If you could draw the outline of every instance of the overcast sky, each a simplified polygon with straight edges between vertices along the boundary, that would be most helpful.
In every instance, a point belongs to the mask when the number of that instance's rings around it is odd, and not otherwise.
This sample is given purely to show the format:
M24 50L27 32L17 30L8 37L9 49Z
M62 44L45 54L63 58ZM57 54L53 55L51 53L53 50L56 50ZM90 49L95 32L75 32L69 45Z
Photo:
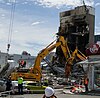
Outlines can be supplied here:
M11 45L9 53L12 54L20 54L23 52L21 51L26 51L30 53L32 55L37 55L39 52L41 50L54 40L56 39L56 34L58 31L59 26L60 22L59 13L66 10L72 9L76 6L78 6L82 5L82 2L83 0L0 0L0 48L1 52L7 52L7 44L10 43ZM99 12L100 6L100 0L92 1L94 0L84 0L85 2L86 5L89 5L95 7L96 19L95 30L95 34L100 34L100 16ZM12 8L14 13L11 14L11 8ZM14 5L15 7L15 12L14 9Z

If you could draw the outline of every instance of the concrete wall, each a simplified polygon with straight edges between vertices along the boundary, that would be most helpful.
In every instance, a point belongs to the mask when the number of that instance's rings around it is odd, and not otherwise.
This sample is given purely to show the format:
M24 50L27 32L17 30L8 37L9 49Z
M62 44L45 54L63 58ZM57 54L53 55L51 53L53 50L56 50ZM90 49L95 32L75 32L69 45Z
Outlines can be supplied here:
M7 53L4 53L0 52L0 72L1 72L3 68L4 68L7 63L7 57L8 57Z
M84 44L86 44L81 47L83 47L88 46L86 45L92 46L90 45L94 43L94 33L95 17L95 9L93 7L89 6L80 6L78 7L74 8L76 9L65 11L60 13L60 28L59 33L65 33L68 39L68 41L69 41L73 40L74 41L72 42L76 42L77 39L74 37L72 36L77 36L77 35L79 36L80 34L81 40L80 38L78 41L79 45L80 44L79 42L81 41L81 45ZM83 40L88 40L84 42L84 41L82 43L81 39L82 39ZM72 39L76 39L74 40ZM88 36L85 36L86 35Z

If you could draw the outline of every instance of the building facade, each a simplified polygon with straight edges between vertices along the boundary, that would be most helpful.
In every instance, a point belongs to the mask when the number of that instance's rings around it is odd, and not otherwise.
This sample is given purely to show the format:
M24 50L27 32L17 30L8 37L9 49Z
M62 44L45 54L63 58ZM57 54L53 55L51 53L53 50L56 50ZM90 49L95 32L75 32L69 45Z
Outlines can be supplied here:
M77 47L79 51L81 51L84 55L86 52L84 51L88 48L86 47L92 46L90 45L94 43L94 31L95 15L94 8L93 8L90 6L82 5L84 6L80 6L75 8L71 10L65 11L60 13L60 26L57 34L59 35L57 36L64 36L65 39L67 43L68 47L71 52L75 52L74 51L76 48ZM57 47L56 52L57 56L59 59L60 63L64 62L64 63L66 62L64 56L63 51L62 53L61 47ZM66 64L61 64L64 65Z

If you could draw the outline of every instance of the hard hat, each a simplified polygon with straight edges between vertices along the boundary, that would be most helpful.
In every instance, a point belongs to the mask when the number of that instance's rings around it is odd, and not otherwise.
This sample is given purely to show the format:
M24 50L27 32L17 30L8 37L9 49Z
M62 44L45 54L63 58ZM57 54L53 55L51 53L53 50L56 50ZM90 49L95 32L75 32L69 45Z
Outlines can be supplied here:
M45 92L46 97L50 97L54 94L54 90L50 87L46 87Z
M22 74L20 74L19 77L22 77Z

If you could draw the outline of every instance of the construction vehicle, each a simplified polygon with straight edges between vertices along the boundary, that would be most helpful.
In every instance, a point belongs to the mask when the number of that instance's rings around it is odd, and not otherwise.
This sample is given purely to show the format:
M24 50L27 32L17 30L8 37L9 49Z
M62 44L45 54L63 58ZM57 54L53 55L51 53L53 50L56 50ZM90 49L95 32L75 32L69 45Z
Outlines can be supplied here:
M76 48L74 51L75 52L72 52L71 56L68 58L66 63L65 70L65 74L67 78L68 78L68 77L70 74L72 67L73 63L74 65L74 60L77 60L77 58L81 60L82 61L86 60L87 58L82 52L78 50L77 45Z
M56 41L54 41L51 43L37 55L34 66L32 68L25 70L27 71L23 70L25 71L18 69L20 70L16 70L18 71L16 72L11 73L11 79L13 80L17 80L18 76L19 78L20 73L24 79L24 80L28 80L29 82L29 80L36 81L40 82L42 77L41 62L44 58L45 57L52 51L58 47L61 47L63 53L67 63L66 62L66 66L65 70L66 76L70 75L71 69L71 65L73 64L73 60L74 60L76 56L82 60L85 60L86 59L85 55L81 54L83 53L79 54L78 52L78 48L76 48L74 52L71 53L73 54L71 54L67 44L67 42L64 38L64 37L60 35L59 37L58 35L58 38L56 42L57 43L53 43Z
M53 43L56 41L54 41L51 43L37 55L34 66L32 68L28 69L20 69L20 68L16 70L16 72L11 73L11 80L17 80L20 74L21 74L24 79L24 80L28 80L29 81L30 80L35 81L39 81L37 82L41 81L42 76L41 69L41 62L43 59L43 58L47 56L50 52L58 47L62 47L61 48L66 59L67 60L69 56L68 56L70 52L68 48L67 43L64 38L63 36L59 36L57 41L55 42L57 43Z

